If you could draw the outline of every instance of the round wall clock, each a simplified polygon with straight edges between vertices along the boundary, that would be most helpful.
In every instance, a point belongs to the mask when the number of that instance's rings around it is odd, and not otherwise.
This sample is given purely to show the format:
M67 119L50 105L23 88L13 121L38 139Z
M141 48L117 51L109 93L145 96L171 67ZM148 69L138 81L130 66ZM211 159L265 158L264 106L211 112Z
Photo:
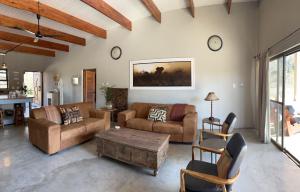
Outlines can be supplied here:
M116 60L117 60L121 57L122 53L122 49L118 46L114 46L111 50L111 57Z
M210 37L209 38L207 42L209 49L213 51L218 51L222 48L223 44L222 38L221 37L217 35L214 35Z

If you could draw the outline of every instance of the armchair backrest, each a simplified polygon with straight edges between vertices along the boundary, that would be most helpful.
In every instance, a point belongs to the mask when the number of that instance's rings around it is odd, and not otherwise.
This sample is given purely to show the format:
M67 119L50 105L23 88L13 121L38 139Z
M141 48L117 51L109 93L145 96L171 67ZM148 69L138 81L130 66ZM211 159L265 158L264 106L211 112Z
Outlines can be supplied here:
M232 111L231 114L230 112L223 123L221 132L225 134L232 133L234 128L234 126L237 120L236 116Z
M245 141L243 137L240 133L235 133L229 141L226 146L226 149L227 151L230 155L232 159L231 164L229 167L227 175L227 178L232 178L237 175L240 169L241 165L242 162L246 154L247 150L247 146ZM231 188L231 185L230 185L226 187L229 189Z

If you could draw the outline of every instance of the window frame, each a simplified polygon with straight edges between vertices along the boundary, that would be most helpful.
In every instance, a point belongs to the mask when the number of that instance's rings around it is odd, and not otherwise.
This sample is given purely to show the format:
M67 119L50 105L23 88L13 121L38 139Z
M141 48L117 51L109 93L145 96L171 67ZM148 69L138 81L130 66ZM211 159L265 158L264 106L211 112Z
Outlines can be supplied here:
M6 69L0 69L1 72L1 70L5 71L6 75L6 79L4 80L0 80L0 82L4 81L2 82L7 82L7 88L0 88L0 90L8 90L9 88L8 74L8 70Z

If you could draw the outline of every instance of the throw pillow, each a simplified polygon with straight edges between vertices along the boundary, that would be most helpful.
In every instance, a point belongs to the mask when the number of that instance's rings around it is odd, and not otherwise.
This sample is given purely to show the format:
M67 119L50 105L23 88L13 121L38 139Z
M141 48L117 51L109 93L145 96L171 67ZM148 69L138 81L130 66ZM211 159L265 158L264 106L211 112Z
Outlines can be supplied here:
M155 108L151 108L148 115L148 120L155 121L167 122L166 121L167 111L164 109Z
M61 116L62 116L62 120L64 125L69 125L71 122L71 118L69 113L67 109L65 108L60 108Z
M83 121L83 117L81 116L80 111L78 106L74 106L73 108L72 106L72 123L73 121L78 122Z
M231 165L233 159L232 158L228 151L225 149L221 155L220 159L218 160L217 165L218 176L222 178L227 179L229 169Z

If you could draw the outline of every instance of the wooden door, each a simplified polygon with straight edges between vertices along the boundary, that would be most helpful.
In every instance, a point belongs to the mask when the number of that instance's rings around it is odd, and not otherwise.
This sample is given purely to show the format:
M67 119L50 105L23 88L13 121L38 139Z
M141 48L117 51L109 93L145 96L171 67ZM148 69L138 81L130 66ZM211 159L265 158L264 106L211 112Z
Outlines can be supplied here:
M92 102L96 103L96 69L85 69L87 70L83 70L83 100L86 102Z

